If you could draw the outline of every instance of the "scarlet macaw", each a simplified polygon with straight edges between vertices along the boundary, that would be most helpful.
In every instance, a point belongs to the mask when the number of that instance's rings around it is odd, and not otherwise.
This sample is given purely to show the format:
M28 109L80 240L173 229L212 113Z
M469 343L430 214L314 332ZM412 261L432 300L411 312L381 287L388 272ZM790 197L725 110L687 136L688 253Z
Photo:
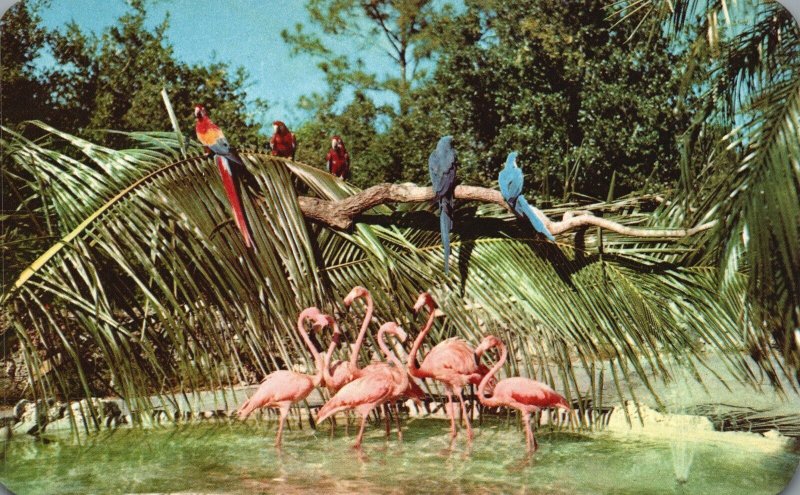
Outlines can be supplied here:
M342 139L338 135L331 137L331 148L326 157L327 167L329 172L334 175L341 178L346 178L349 176L350 158L349 154L346 150Z
M295 134L289 131L286 125L281 121L273 121L273 127L274 133L270 140L271 154L275 156L290 158L294 161L297 146Z
M243 210L239 192L239 184L234 181L234 166L244 167L244 163L231 147L220 128L211 121L205 108L201 105L195 105L196 131L197 138L209 154L213 154L214 160L218 167L226 194L233 210L235 222L243 237L246 247L250 248L253 244Z
M440 139L435 149L429 158L429 170L435 195L434 201L438 202L440 209L440 228L444 252L444 271L446 275L449 271L449 261L450 249L449 234L453 224L452 218L454 207L454 193L456 182L457 159L451 136L445 136Z
M498 180L501 192L505 200L518 215L527 217L530 221L535 230L544 235L550 240L555 242L555 239L535 212L535 208L528 204L525 198L521 195L524 181L522 170L517 164L516 159L518 154L515 150L514 152L509 153L504 167L499 174Z

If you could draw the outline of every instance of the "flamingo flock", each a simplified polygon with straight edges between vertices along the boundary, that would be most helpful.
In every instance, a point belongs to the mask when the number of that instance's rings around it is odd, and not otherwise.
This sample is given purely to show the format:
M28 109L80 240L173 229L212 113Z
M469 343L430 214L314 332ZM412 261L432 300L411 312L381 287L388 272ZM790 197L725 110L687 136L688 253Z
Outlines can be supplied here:
M451 338L441 342L428 351L420 364L417 357L425 338L431 330L436 316L437 304L428 292L420 294L414 306L415 314L426 308L428 319L414 341L405 366L386 343L387 334L404 343L407 339L407 333L395 322L385 322L376 333L376 341L387 362L374 362L362 368L358 367L358 356L373 315L374 305L369 291L362 287L355 287L344 299L344 305L350 309L356 300L363 299L366 305L366 312L349 359L332 361L333 352L340 342L341 332L335 319L314 307L303 310L298 317L297 327L313 358L316 371L314 375L285 370L275 371L267 376L256 391L238 410L238 417L243 420L258 408L276 408L281 414L275 445L280 447L284 425L291 406L307 398L314 388L321 387L329 391L331 398L319 409L317 423L333 417L337 413L353 410L362 418L354 447L360 449L369 413L381 406L390 407L400 399L422 400L426 395L415 379L430 379L443 383L447 398L446 411L450 420L450 436L454 441L457 436L456 413L453 396L458 398L468 441L473 441L474 434L464 400L463 390L468 384L478 385L478 401L489 407L508 407L520 410L525 427L527 451L534 452L538 447L530 422L530 414L542 409L554 407L571 410L566 399L545 384L525 377L511 377L498 381L496 375L507 360L507 349L500 339L492 335L485 336L476 349L461 338ZM320 353L312 342L305 327L308 320L316 332L329 328L334 332L325 354ZM491 349L497 349L501 356L491 368L481 363L482 356ZM396 413L398 438L402 440L402 426ZM389 417L387 413L386 434L390 432Z

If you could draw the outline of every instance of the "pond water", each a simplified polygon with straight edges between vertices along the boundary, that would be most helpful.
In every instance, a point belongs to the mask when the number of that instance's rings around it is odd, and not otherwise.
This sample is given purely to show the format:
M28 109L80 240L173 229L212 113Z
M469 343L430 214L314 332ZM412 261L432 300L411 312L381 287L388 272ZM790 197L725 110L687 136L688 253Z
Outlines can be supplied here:
M788 484L800 458L797 454L783 451L769 453L726 443L692 443L675 446L666 441L625 440L605 434L552 431L543 426L538 434L539 451L531 457L526 456L522 431L504 421L492 420L477 428L474 446L469 450L462 436L451 450L446 422L438 419L416 419L406 424L404 442L386 441L381 426L369 427L362 455L352 449L354 428L347 437L341 427L331 439L326 426L317 431L295 424L285 433L283 449L279 452L272 446L275 431L273 422L206 424L145 430L125 429L93 435L79 445L66 437L49 437L45 443L19 439L6 443L4 461L0 466L0 481L17 494L51 494L187 492L202 493L435 493L662 494L776 494ZM687 448L690 461L688 482L680 484L675 481L676 463L685 465Z

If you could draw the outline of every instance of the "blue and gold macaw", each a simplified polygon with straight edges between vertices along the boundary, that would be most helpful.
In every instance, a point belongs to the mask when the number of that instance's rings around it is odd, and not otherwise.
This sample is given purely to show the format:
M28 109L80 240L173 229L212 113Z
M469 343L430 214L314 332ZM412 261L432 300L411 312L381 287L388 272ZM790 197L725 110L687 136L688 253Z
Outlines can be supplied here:
M457 162L456 153L452 143L452 136L445 136L439 140L435 149L429 158L429 170L435 195L434 200L438 203L440 210L440 228L444 253L444 268L445 274L449 273L449 266L450 246L449 235L453 225L454 197L454 192L456 184L456 176Z
M504 198L509 205L518 215L527 217L530 221L536 231L544 235L550 240L555 242L555 239L535 212L535 208L528 204L525 198L521 195L524 182L524 177L521 168L517 165L516 160L518 154L515 150L514 152L509 153L504 167L498 176L498 180L501 192Z

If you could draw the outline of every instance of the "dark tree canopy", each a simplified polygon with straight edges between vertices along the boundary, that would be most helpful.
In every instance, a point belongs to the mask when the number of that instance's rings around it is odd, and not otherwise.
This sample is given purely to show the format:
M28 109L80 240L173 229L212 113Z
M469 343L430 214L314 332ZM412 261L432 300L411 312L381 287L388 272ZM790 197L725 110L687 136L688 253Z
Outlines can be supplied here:
M168 91L184 133L190 136L193 124L191 107L198 102L205 103L217 121L224 122L229 136L239 142L256 142L260 127L247 116L260 108L266 108L265 99L250 100L246 92L248 76L243 68L232 68L222 61L201 65L189 64L176 59L166 33L170 20L166 18L152 30L145 26L147 15L145 2L133 1L129 11L120 17L117 23L98 35L87 33L73 22L63 31L47 31L40 26L35 4L18 3L3 18L3 125L11 125L33 119L42 120L58 128L110 144L118 144L116 135L96 131L170 130L171 126L160 95L162 87ZM58 63L56 67L35 69L32 63L46 48Z
M449 9L438 12L428 11L427 27L414 35L420 53L437 61L432 75L419 79L411 90L397 93L399 110L389 105L377 106L368 86L345 64L340 72L328 71L329 94L305 102L311 111L309 121L300 132L314 150L324 148L329 133L355 137L351 149L354 181L364 187L379 180L427 182L424 162L440 135L453 134L463 163L459 176L464 183L492 185L508 150L519 149L529 186L547 195L567 196L573 193L606 198L613 181L616 196L636 190L660 189L679 178L677 139L688 126L690 114L681 98L680 54L670 52L669 39L649 36L650 30L624 23L614 26L616 20L600 1L584 3L579 9L562 2L531 0L515 2L466 2L466 8L454 15ZM356 90L353 102L337 112L336 105L348 85ZM385 2L382 8L400 11L407 2ZM313 18L323 29L333 21ZM336 55L325 50L328 61ZM380 76L371 73L370 82Z

